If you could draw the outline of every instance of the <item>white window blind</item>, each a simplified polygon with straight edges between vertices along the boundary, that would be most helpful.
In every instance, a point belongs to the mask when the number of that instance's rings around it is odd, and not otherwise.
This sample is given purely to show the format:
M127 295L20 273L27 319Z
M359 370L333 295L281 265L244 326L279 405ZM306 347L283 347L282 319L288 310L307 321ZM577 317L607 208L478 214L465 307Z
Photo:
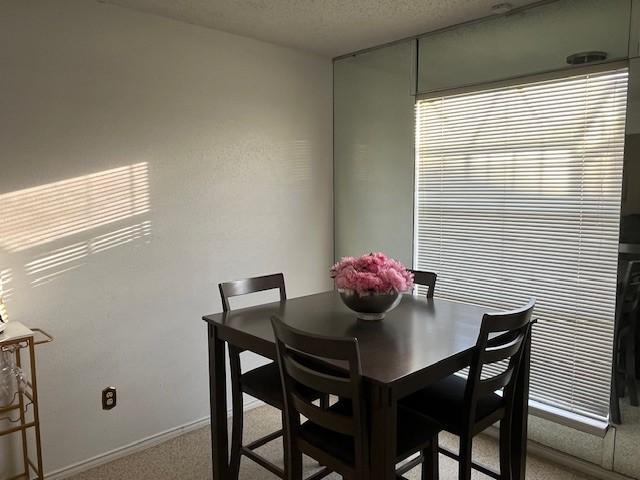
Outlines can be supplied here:
M533 334L531 399L552 409L600 421L608 418L613 329L616 293L618 242L626 106L627 68L436 98L418 99L416 106L416 189L415 268L438 272L436 296L501 309L516 307L534 295L538 301L534 316L539 319Z

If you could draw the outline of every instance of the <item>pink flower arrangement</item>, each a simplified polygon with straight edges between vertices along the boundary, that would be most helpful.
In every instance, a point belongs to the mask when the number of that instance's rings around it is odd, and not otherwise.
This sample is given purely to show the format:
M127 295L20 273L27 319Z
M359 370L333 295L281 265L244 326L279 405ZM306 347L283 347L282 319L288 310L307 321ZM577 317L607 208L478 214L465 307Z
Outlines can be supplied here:
M361 295L402 293L410 290L413 286L414 275L406 269L403 264L393 259L388 258L384 253L372 253L359 257L344 257L331 268L331 277L335 279L336 288L341 291L351 291Z

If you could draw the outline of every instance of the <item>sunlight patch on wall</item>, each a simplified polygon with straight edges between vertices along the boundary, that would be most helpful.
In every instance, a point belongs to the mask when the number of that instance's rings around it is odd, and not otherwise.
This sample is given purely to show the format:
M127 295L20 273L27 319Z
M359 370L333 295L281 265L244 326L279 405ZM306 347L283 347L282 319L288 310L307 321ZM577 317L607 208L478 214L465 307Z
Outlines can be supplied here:
M143 162L13 192L0 195L0 247L10 252L19 252L23 250L118 221L148 212L150 208L148 173L148 164Z
M4 269L0 271L0 298L4 299L5 301L9 299L13 293L13 289L11 285L13 278L11 269Z
M25 271L28 276L36 276L31 282L33 286L37 286L46 283L67 272L80 268L84 263L80 260L88 255L88 247L86 242L80 242L72 245L54 250L44 255L29 263L25 264Z
M99 236L94 237L86 241L77 243L53 250L37 257L25 264L25 271L33 287L41 286L51 282L66 273L79 268L85 264L85 258L90 255L104 252L113 248L129 244L134 244L138 242L149 243L151 234L151 221L146 221L127 226Z
M120 246L127 244L134 243L140 240L144 240L145 244L149 242L149 238L151 234L151 221L145 221L141 223L125 227L103 235L96 237L89 241L90 253L98 253Z
M311 180L312 174L312 162L311 147L308 141L304 140L299 140L291 143L290 147L293 157L293 161L289 168L289 176L296 182L307 182Z

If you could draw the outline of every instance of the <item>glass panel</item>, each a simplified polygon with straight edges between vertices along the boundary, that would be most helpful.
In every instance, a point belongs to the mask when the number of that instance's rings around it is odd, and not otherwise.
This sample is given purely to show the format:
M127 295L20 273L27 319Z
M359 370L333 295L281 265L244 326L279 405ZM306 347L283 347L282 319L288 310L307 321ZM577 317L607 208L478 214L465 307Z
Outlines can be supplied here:
M640 260L640 59L631 59L630 64L630 73L627 112L624 174L625 179L623 193L621 235L621 242L635 245L635 254Z
M631 402L633 385L640 386L640 380L634 379L633 370L640 373L640 333L633 335L634 318L638 332L638 317L629 310L630 301L637 293L631 285L624 286L625 275L630 262L640 260L640 59L636 58L630 61L630 68L624 162L624 181L620 235L619 280L621 284L618 301L625 305L627 312L618 319L616 327L619 340L616 344L614 358L617 383L611 393L615 395L612 418L617 408L619 415L617 419L621 424L616 426L615 443L614 470L628 476L637 476L640 471L640 457L637 453L640 442L640 407ZM629 358L635 358L635 364ZM631 282L636 281L630 277Z
M606 51L608 61L628 57L629 26L631 5L629 0L562 0L550 4L432 35L419 39L419 64L418 91L422 93L478 84L546 71L568 68L566 58L571 54L588 51Z
M412 258L414 163L413 139L414 125L414 100L411 89L413 47L411 41L336 61L334 67L334 87L335 237L336 257L382 251L410 266Z
M606 422L608 413L616 294L618 243L628 73L622 69L425 99L417 102L416 131L418 174L416 198L416 261L418 269L438 272L437 297L503 309L523 305L531 296L538 298L534 316L539 319L533 334L531 399L571 414Z

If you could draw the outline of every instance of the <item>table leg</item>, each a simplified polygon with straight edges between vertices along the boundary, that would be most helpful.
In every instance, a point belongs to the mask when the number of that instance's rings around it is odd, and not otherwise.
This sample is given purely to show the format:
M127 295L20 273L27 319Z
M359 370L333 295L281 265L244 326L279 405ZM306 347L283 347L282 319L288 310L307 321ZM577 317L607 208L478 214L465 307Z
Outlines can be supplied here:
M225 349L225 342L218 337L218 332L215 326L208 324L209 379L210 385L210 409L212 448L212 467L214 480L228 480L228 438L227 415L226 380Z
M521 367L518 370L518 376L516 380L514 408L513 411L511 436L512 474L513 480L525 480L526 476L527 439L528 431L528 410L531 348L531 339L530 336L524 348Z
M22 428L21 432L23 463L26 478L30 478L30 469L28 453L27 431L25 427L27 421L26 419L25 396L22 389L23 385L18 385L18 400L20 424ZM14 345L15 351L14 353L16 365L18 369L22 369L21 354L21 350L20 345ZM37 475L42 475L39 471ZM33 362L30 366L33 367ZM31 345L30 341L27 342Z
M371 473L370 478L377 480L390 480L395 479L396 439L397 403L389 388L378 386L371 386L368 390L371 420L370 426L371 448Z
M38 478L44 478L43 462L42 458L41 435L40 429L39 406L36 365L35 350L34 338L30 338L28 342L29 346L29 350L31 371L31 378L33 406L33 416L35 425L36 457L38 473Z

